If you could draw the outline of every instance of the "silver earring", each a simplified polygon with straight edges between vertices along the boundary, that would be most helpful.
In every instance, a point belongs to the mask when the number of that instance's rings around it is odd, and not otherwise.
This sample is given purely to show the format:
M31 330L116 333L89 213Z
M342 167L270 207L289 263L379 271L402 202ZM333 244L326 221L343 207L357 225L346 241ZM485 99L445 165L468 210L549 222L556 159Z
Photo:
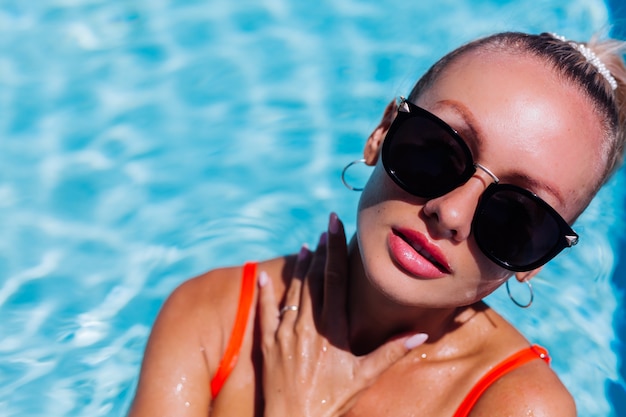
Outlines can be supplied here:
M350 190L355 191L361 191L365 188L361 187L354 187L347 182L345 178L345 175L348 169L354 165L358 164L359 163L366 163L366 159L359 159L351 162L345 166L341 174L341 179L344 186Z
M513 303L522 308L526 308L530 307L533 302L534 298L534 294L532 286L529 280L525 280L521 282L527 283L526 284L529 290L530 296L529 301L525 304L521 303L518 301L513 297L509 287L509 281L511 280L507 280L506 283L506 287L507 293L509 297L513 302Z

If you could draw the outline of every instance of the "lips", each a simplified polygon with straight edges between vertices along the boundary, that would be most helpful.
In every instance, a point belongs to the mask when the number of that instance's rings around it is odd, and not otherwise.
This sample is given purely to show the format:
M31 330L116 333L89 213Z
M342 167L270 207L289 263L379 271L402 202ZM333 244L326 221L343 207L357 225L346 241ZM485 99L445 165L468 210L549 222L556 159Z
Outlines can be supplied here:
M434 245L430 243L424 235L416 231L409 229L394 229L389 233L388 240L388 245L392 259L403 269L411 275L420 278L430 279L441 278L450 273L451 269L443 253Z

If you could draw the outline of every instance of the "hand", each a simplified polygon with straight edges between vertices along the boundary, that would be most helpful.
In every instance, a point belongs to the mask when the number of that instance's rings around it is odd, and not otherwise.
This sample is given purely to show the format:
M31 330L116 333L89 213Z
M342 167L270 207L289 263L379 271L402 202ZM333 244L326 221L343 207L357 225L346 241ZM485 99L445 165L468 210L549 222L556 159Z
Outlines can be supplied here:
M265 401L265 417L304 416L340 416L350 409L360 393L372 384L381 373L412 349L426 341L426 335L422 334L391 340L369 354L357 357L350 352L346 309L348 269L348 258L344 228L334 212L330 218L328 233L324 233L314 254L304 246L298 255L293 276L286 294L284 307L280 315L270 279L262 272L259 278L260 292L259 296L262 348L264 357L263 386Z

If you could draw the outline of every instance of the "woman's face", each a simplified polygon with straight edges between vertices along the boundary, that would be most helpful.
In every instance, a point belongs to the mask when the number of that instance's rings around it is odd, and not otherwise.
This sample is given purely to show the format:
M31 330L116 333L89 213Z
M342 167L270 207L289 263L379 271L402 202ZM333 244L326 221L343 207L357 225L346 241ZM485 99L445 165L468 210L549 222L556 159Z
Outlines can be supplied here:
M441 118L459 132L471 150L474 160L489 169L504 183L515 184L536 193L569 221L573 220L598 182L604 165L602 150L603 128L588 99L576 86L566 83L535 57L492 52L472 52L460 57L445 70L433 86L421 94L416 104ZM493 263L480 252L472 236L471 225L475 209L482 193L492 181L491 177L479 169L469 181L445 195L429 200L412 196L397 186L387 175L378 157L375 169L362 195L359 205L357 237L364 267L369 280L377 289L399 304L429 307L449 307L470 304L488 295L506 280L512 273ZM367 143L379 152L381 143L373 136ZM385 128L379 130L379 139L385 135Z

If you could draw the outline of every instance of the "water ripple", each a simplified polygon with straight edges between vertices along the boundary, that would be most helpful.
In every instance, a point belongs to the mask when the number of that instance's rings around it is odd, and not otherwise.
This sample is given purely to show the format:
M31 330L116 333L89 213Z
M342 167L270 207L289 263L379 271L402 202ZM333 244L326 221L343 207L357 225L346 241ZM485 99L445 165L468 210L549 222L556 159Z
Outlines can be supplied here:
M607 9L601 0L407 2L401 0L296 2L270 0L194 1L49 0L0 2L0 194L0 387L0 414L8 416L68 415L123 415L133 394L144 345L157 312L168 294L185 279L213 268L294 253L304 243L314 245L327 224L328 212L337 211L352 234L358 193L343 190L339 178L342 166L359 157L363 144L392 96L406 93L418 75L444 51L476 36L499 29L559 32L571 37L586 37L606 23ZM611 284L619 243L611 231L624 229L624 180L620 176L577 223L582 243L544 270L537 279L537 303L520 315L499 291L492 302L531 338L555 351L555 367L577 399L581 416L610 415L610 407L603 388L606 379L619 380L612 316L622 310Z

